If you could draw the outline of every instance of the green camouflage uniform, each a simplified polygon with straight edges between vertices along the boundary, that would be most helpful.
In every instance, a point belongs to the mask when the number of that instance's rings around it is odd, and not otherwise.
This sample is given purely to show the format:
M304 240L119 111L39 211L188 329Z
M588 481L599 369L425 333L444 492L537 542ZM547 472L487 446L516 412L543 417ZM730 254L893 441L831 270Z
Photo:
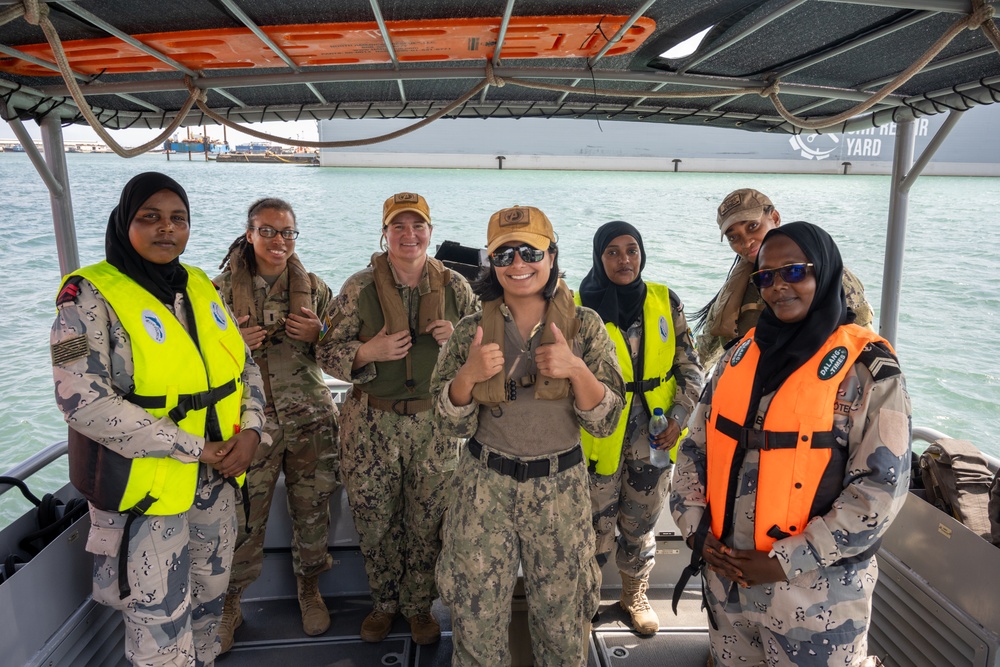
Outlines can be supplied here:
M581 463L547 476L518 481L488 467L465 448L459 465L455 499L445 519L443 550L436 570L442 599L451 609L454 647L452 665L510 665L508 637L512 595L520 563L523 569L535 666L542 667L579 667L587 663L587 629L600 600L587 468ZM473 436L482 444L484 458L490 453L526 460L548 459L554 471L559 455L578 448L580 427L601 438L614 432L624 403L624 385L613 345L600 318L590 309L579 307L575 310L583 325L572 342L573 350L605 386L605 396L593 410L581 411L575 408L573 395L558 401L534 401L534 386L518 386L515 399L492 409L475 402L458 408L449 399L450 382L465 362L482 313L463 319L440 355L431 382L436 411L442 416L448 434L462 438ZM532 352L542 337L539 329L525 346L505 305L500 307L507 320L505 331L504 373L511 378L537 373ZM552 441L553 431L567 434L562 441Z
M125 654L133 664L148 666L172 665L211 666L220 648L217 632L236 538L236 506L234 490L212 467L200 465L195 502L186 513L167 516L144 515L134 520L128 542L128 578L132 594L120 601L118 587L118 556L127 515L90 508L92 524L86 550L94 555L94 600L123 611L126 627ZM168 417L158 418L122 398L134 390L132 348L129 336L113 309L88 280L82 279L76 299L61 304L50 335L54 360L53 372L57 403L71 427L126 458L170 456L187 464L198 461L206 439L183 431ZM243 376L244 388L241 428L260 430L264 423L264 397L260 373L248 351ZM186 327L180 297L171 309Z
M867 656L867 633L871 617L871 599L878 575L877 560L871 556L846 565L837 561L860 556L881 538L906 498L910 465L910 402L897 360L877 345L870 364L856 362L838 388L838 402L845 404L835 412L833 430L838 442L848 449L843 491L827 514L812 518L803 532L775 542L770 555L780 561L789 580L743 588L706 569L704 588L718 629L709 631L716 666L756 665L810 667L856 666ZM716 385L734 351L730 350L723 356L690 421L690 435L680 445L670 499L671 511L685 539L695 533L706 507L706 426ZM724 542L734 549L753 549L759 450L748 450L738 476L733 512L733 535ZM756 423L760 424L775 393L762 397Z
M229 589L230 594L241 592L260 576L262 568L265 531L278 474L284 470L288 509L292 525L293 572L300 578L316 576L332 567L332 557L327 553L330 517L329 498L337 486L339 469L337 412L316 360L316 345L289 338L283 326L289 308L288 273L287 268L271 286L261 276L254 276L253 294L256 304L257 322L253 323L270 331L262 345L251 353L266 377L265 388L267 401L265 430L274 442L269 446L262 442L247 473L247 487L250 499L249 532L241 520ZM333 301L332 290L311 273L313 311L322 319ZM232 274L227 271L214 280L224 301L232 309Z
M618 528L616 563L619 571L633 578L645 579L653 569L656 546L654 529L668 493L671 467L660 468L650 463L649 416L642 401L635 397L632 402L622 448L620 465L612 475L601 475L591 471L590 482L593 522L597 540L596 554L598 565L604 567L616 542L614 528ZM667 416L676 418L683 428L693 410L703 383L702 371L680 300L671 292L672 317L675 334L675 355L672 369L677 382L673 404ZM643 329L643 319L641 316L626 332L634 367L639 355L638 349Z
M369 406L367 392L360 395L349 394L341 410L341 471L359 538L375 610L392 614L400 611L407 617L429 611L435 597L434 566L440 550L440 523L451 497L451 480L457 461L459 441L443 434L431 409L407 416ZM427 365L426 377L415 376L412 392L405 389L404 361L373 362L352 372L353 361L363 341L358 339L362 331L377 333L385 323L377 302L371 267L347 279L329 317L330 328L317 352L318 361L328 374L362 388L378 387L397 394L381 398L427 399L430 365L414 360L414 367ZM464 277L453 271L445 295L445 317L454 323L477 309L477 301ZM420 295L429 292L427 271L416 288L399 286L399 293L414 330ZM437 355L438 345L421 341L422 354ZM431 336L421 331L420 338Z
M701 329L702 333L697 337L697 349L702 367L706 369L713 368L723 353L725 345L732 340L742 338L749 330L755 326L765 305L760 293L752 283L748 283L743 301L743 309L737 323L737 329L731 337L711 335L712 331L720 314L717 309L720 299L716 299L709 311L704 325ZM864 287L861 281L845 267L843 274L843 285L847 305L856 315L855 324L874 331L873 311L865 296Z

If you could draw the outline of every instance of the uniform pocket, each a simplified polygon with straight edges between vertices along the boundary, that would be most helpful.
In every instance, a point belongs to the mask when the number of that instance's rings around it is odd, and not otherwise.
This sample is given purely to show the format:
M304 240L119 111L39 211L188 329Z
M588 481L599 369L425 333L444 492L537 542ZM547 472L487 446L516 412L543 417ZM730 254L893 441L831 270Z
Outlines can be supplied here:
M93 555L114 557L118 556L123 540L126 515L100 510L90 506L91 525L85 550Z

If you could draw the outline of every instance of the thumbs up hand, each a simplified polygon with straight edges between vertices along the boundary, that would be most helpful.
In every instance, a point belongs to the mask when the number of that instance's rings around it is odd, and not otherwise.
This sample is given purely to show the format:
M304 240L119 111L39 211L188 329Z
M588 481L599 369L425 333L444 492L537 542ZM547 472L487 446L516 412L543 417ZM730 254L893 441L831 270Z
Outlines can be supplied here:
M582 369L587 370L584 362L581 358L574 355L570 346L561 331L555 323L550 324L556 340L550 344L539 346L535 352L535 362L539 372L550 377L570 379Z
M504 359L502 351L497 343L482 344L483 330L479 325L471 345L468 358L459 372L465 374L465 379L473 384L486 381L503 370Z

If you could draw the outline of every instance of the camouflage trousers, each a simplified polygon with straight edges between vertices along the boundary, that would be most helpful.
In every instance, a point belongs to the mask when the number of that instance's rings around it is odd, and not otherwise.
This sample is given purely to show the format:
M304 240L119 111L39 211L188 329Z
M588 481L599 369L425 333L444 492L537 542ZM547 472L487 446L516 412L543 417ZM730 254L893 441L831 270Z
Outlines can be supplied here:
M634 578L646 578L653 569L656 546L654 528L669 492L671 468L660 468L649 463L650 448L644 434L639 440L623 446L619 467L613 475L590 474L590 492L594 531L596 535L596 556L599 568L606 563L616 542L615 532L616 524L618 529L616 562L620 572Z
M248 533L243 510L239 514L239 531L229 587L229 593L241 592L261 575L263 564L263 551L266 527L279 473L284 472L288 511L291 520L293 569L297 577L312 577L331 568L333 559L328 553L330 514L329 499L338 486L339 458L337 447L337 425L335 419L321 419L303 426L290 422L278 424L269 406L265 431L274 442L268 447L263 439L247 473L247 486L250 504Z
M367 396L349 397L341 410L341 470L360 544L375 610L393 613L399 611L408 617L429 610L436 595L434 569L441 547L440 531L442 518L452 497L452 478L457 462L459 441L443 435L432 410L408 416L367 407Z
M128 544L127 577L132 592L123 600L119 598L119 548L127 515L91 509L92 526L86 549L94 554L94 601L122 610L126 627L125 655L133 665L147 667L160 666L211 667L221 646L217 632L222 613L236 535L236 505L234 487L205 466L201 466L195 502L187 512L175 515L138 517L132 524Z
M488 468L464 449L456 476L456 497L445 518L444 545L436 572L443 602L450 607L453 632L453 666L508 666L511 662L508 633L511 616L511 602L520 564L523 573L535 667L580 667L587 664L587 629L599 605L598 570L594 556L594 538L589 509L588 472L582 464L552 475L519 482Z
M719 629L709 628L711 650L717 667L755 666L780 667L853 667L861 665L867 657L867 635L871 618L871 599L878 574L875 557L857 564L822 568L803 574L788 581L742 588L710 571L705 574L707 599Z

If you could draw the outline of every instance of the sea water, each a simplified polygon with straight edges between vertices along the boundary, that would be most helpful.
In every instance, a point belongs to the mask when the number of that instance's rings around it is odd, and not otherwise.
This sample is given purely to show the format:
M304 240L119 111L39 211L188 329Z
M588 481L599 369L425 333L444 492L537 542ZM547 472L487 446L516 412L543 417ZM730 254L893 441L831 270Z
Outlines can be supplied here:
M877 318L879 312L890 181L885 176L853 176L474 170L348 169L262 164L227 164L147 155L128 160L112 155L68 154L68 163L80 261L85 265L103 259L106 221L129 177L152 169L169 174L187 189L191 205L191 237L183 259L215 275L231 241L243 232L247 206L259 197L280 196L294 205L301 234L295 247L305 266L337 291L348 276L364 267L379 248L382 201L397 191L415 191L428 198L434 223L431 250L446 239L483 247L490 213L513 204L534 205L547 212L559 237L559 263L569 285L575 289L591 265L593 231L607 220L627 220L642 232L647 258L644 278L667 284L679 294L690 314L707 302L721 286L734 256L716 227L716 206L727 193L739 187L755 187L772 197L785 222L804 219L821 225L838 241L845 263L863 282ZM971 441L986 451L1000 456L1000 346L1000 259L996 250L997 212L1000 208L1000 178L924 177L917 181L910 194L897 349L913 403L913 423ZM0 306L0 473L65 436L66 428L54 401L48 342L60 277L48 191L24 154L1 153L0 158L0 262L5 277ZM65 461L28 481L36 496L56 490L66 481ZM0 496L0 526L26 508L15 490Z

